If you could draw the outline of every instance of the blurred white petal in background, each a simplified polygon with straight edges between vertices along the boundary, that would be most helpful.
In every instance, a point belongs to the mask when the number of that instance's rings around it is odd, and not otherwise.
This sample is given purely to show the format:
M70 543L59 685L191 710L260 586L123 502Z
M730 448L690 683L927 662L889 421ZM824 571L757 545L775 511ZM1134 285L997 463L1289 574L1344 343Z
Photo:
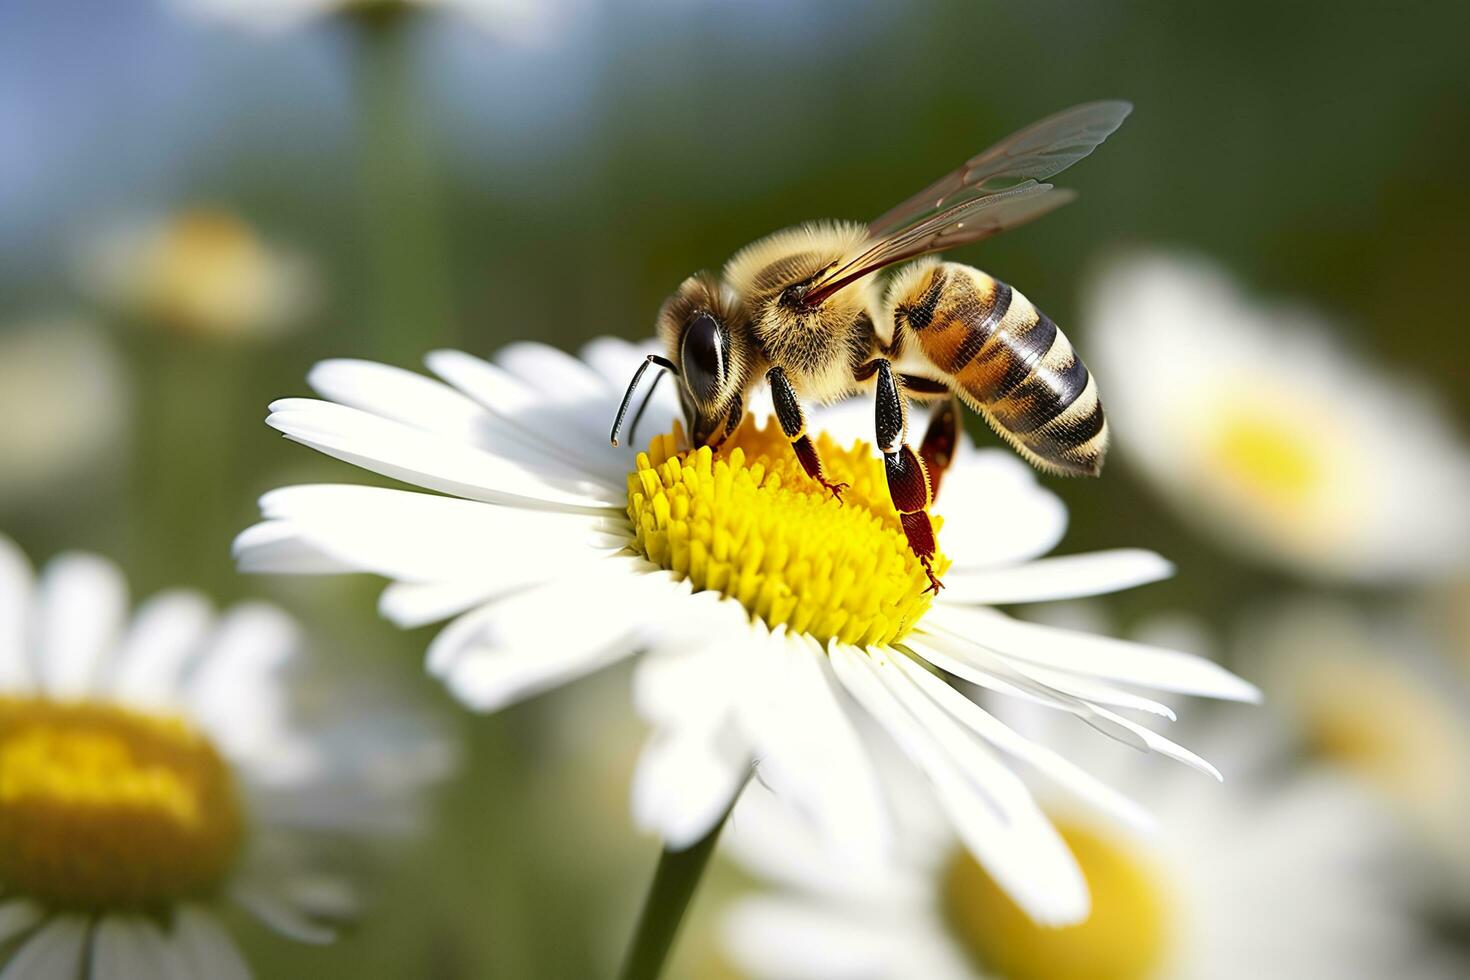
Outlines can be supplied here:
M107 335L93 324L79 319L57 318L30 321L0 328L0 417L6 421L0 427L0 506L21 502L51 490L68 481L84 479L121 460L127 445L131 419L132 393L126 366Z
M1346 352L1331 327L1309 312L1249 298L1222 270L1204 261L1165 254L1141 254L1113 261L1096 280L1087 299L1085 348L1099 378L1119 453L1140 470L1185 519L1226 545L1304 573L1329 579L1378 581L1432 576L1470 561L1470 456L1439 410L1411 385L1382 373Z
M1261 680L1270 700L1290 722L1305 752L1355 779L1384 800L1401 816L1446 890L1461 901L1470 901L1470 834L1465 833L1470 801L1470 686L1444 648L1454 641L1414 615L1372 614L1342 602L1298 600L1247 621L1240 642L1240 661Z
M441 10L459 16L497 37L522 42L535 42L550 36L554 27L570 5L569 0L172 0L174 6L187 14L228 24L242 29L269 33L292 29L324 16L389 12L393 10Z
M733 816L725 847L744 867L780 890L734 902L723 931L728 958L752 977L887 980L906 978L1045 980L1064 977L1105 977L1111 980L1333 977L1337 979L1448 976L1445 957L1413 923L1412 885L1396 870L1397 841L1390 821L1355 787L1319 770L1280 776L1287 743L1263 737L1262 715L1238 716L1235 724L1194 730L1191 741L1205 746L1228 772L1225 785L1200 785L1111 744L1086 737L1070 719L1009 704L1006 720L1125 791L1157 817L1155 829L1145 833L1047 796L1048 808L1076 856L1093 894L1093 914L1086 923L1058 929L1039 928L1025 917L934 817L934 805L921 785L908 787L899 836L906 844L880 872L864 872L842 861L762 792L748 793Z

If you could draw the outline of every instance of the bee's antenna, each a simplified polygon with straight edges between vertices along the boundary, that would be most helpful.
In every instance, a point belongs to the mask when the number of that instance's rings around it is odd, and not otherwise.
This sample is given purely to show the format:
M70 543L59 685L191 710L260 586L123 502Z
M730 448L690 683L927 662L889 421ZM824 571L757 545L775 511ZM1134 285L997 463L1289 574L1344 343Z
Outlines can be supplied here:
M661 369L650 384L644 397L629 426L628 435L630 441L636 441L636 432L641 419L650 403L658 385L668 372Z
M656 365L662 370L655 379L654 386L662 376L663 371L679 374L677 367L668 359L656 354L649 354L635 372L622 399L613 424L610 437L611 445L615 447L619 445L619 434L632 398L644 374L650 365ZM631 429L636 430L637 423L652 396L652 388L635 417Z

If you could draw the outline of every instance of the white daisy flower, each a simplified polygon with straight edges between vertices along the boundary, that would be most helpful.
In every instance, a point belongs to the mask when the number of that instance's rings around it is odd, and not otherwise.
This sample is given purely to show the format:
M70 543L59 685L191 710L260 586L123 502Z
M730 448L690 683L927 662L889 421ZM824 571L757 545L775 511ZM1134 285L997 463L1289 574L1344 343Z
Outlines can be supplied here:
M1096 281L1087 305L1090 361L1109 380L1107 408L1119 448L1188 520L1229 545L1315 576L1367 580L1428 576L1465 563L1470 536L1470 457L1445 420L1411 385L1389 379L1349 356L1318 317L1298 309L1264 305L1248 297L1218 269L1204 262L1162 255L1145 255L1113 263Z
M545 37L570 0L172 0L183 13L248 30L269 33L295 29L311 21L331 15L380 12L396 8L404 10L443 10L456 15L498 37L531 43Z
M1444 889L1464 901L1470 901L1470 841L1464 829L1470 802L1470 687L1442 648L1451 641L1412 617L1370 614L1360 609L1322 600L1297 600L1247 622L1240 638L1241 660L1254 665L1301 744L1313 757L1360 781L1404 819Z
M1446 959L1415 926L1412 888L1397 872L1397 839L1390 824L1365 796L1322 772L1300 772L1281 779L1282 744L1257 715L1196 734L1231 776L1217 792L1113 750L1110 744L1047 730L1046 717L1034 733L1074 759L1154 810L1160 827L1147 835L1051 798L1047 807L1083 869L1094 899L1089 920L1064 928L1043 928L1030 921L936 816L935 803L923 787L905 787L900 809L906 846L879 870L855 867L834 854L764 793L754 789L743 797L731 820L724 846L746 869L781 888L732 902L721 928L726 957L748 978L881 980L922 977L926 980L1052 980L1056 978L1215 980L1326 977L1338 980L1451 976Z
M69 318L47 318L0 328L0 417L13 421L0 427L0 505L38 496L69 482L96 475L117 460L128 435L132 394L125 365L102 331L93 324Z
M218 617L198 593L171 590L145 601L129 621L125 583L117 567L96 555L70 554L54 558L37 580L16 545L0 536L0 961L4 978L74 979L89 965L91 978L244 979L250 972L213 911L221 902L241 906L274 930L308 943L333 939L333 923L351 915L357 900L349 877L336 867L330 841L403 832L416 820L417 790L446 769L446 748L411 717L384 706L368 715L338 713L308 727L291 708L282 674L294 657L299 635L290 619L271 606L246 603Z
M1039 749L957 694L944 674L1047 705L1117 739L1217 775L1208 763L1127 715L1173 713L1132 687L1253 701L1257 690L1212 663L1192 656L1020 622L979 604L1091 595L1159 579L1171 570L1156 554L1130 550L1033 560L1056 544L1066 519L1061 505L1011 453L962 448L942 484L939 571L948 586L936 600L891 507L880 457L868 445L817 439L829 479L850 484L841 504L806 476L773 419L760 428L749 417L717 453L679 449L679 427L637 454L608 446L609 422L641 353L628 343L604 338L589 345L581 360L540 344L513 344L490 363L459 352L433 352L427 363L443 382L382 364L338 360L317 365L309 382L326 400L291 398L274 403L268 423L292 439L364 468L438 493L336 484L274 490L262 499L263 520L235 543L242 569L259 572L370 572L393 579L380 601L383 614L405 628L454 619L429 646L427 667L472 709L494 710L639 652L634 699L655 728L634 779L634 819L679 850L715 829L756 763L760 774L858 860L890 839L877 779L849 717L850 699L891 733L937 788L942 806L979 859L1043 922L1070 922L1087 914L1086 886L1064 845L1002 756L1032 764L1084 798L1132 815L1133 807L1063 758ZM845 426L872 409L856 403L810 429ZM676 411L667 389L646 418L667 425Z
M77 272L82 285L102 302L135 318L184 333L203 336L272 337L300 323L316 301L320 286L312 266L300 253L266 241L238 215L222 209L200 207L165 216L121 221L98 230L78 247Z

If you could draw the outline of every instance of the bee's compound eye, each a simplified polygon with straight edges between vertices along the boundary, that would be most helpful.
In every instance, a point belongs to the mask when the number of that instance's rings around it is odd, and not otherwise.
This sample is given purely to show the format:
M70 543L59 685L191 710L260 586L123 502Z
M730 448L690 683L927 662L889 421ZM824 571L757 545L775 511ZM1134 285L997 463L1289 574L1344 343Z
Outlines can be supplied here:
M701 312L694 317L685 332L681 346L681 370L683 378L694 398L701 403L710 403L720 391L726 370L726 358L725 341L720 324L711 313Z

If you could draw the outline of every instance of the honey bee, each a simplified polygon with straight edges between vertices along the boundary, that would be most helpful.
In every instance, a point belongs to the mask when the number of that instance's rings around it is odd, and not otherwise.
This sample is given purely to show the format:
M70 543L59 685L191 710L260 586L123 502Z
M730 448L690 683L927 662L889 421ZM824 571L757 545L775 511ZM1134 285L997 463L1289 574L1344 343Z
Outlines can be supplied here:
M614 446L635 390L649 366L674 374L692 445L718 446L741 423L748 394L763 378L770 387L778 421L807 474L840 499L844 485L829 482L807 429L801 398L827 403L873 387L877 448L883 453L889 493L908 541L936 592L941 586L930 565L937 548L927 510L956 445L959 422L956 400L964 402L1033 465L1051 473L1096 476L1101 468L1109 436L1095 381L1056 324L1017 290L973 267L923 256L985 239L1040 217L1076 196L1043 181L1089 155L1130 113L1129 102L1101 101L1072 107L1014 133L867 224L816 221L778 232L741 249L718 277L702 271L685 280L658 313L657 330L669 356L651 355L639 366L618 409L611 436ZM938 402L917 454L907 443L907 400ZM916 258L881 290L874 273Z

